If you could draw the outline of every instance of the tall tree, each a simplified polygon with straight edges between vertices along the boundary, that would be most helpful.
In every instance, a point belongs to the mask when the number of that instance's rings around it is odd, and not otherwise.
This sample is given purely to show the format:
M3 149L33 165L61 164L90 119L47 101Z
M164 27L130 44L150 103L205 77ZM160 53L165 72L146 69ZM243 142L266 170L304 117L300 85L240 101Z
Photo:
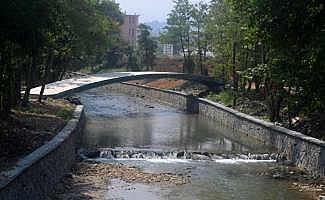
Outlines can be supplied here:
M198 60L198 64L200 68L201 74L207 75L207 69L204 67L206 59L206 55L208 46L208 43L207 38L205 32L205 23L207 19L208 5L204 3L202 1L197 4L194 5L192 9L192 24L194 31L194 38L196 41L196 50L199 58Z
M174 0L175 5L173 9L169 15L167 20L167 24L166 28L169 35L175 36L175 37L180 45L184 60L183 67L183 72L187 72L192 73L195 64L194 63L193 56L192 54L194 49L192 43L193 43L193 39L191 33L191 21L193 6L188 0Z
M293 107L297 110L311 112L324 112L324 93L323 88L324 82L323 78L324 72L324 55L325 51L324 32L324 2L320 1L305 1L301 0L295 1L273 1L259 0L257 1L234 1L236 6L236 11L245 10L249 18L251 27L256 27L256 33L261 45L261 51L270 53L261 56L264 62L267 70L265 82L266 95L270 109L272 122L280 119L279 109L284 98L287 102L289 122L291 122Z
M148 71L150 66L152 70L155 54L157 47L156 41L151 37L150 36L151 27L144 24L140 24L138 28L139 30L138 44L137 48L138 48L139 59L139 63L147 67L146 70L147 68Z
M234 7L231 1L227 0L214 0L211 4L209 11L209 15L208 19L206 23L206 33L208 37L211 42L211 48L217 60L217 64L216 68L221 68L217 70L221 73L221 77L226 81L231 80L234 89L233 92L234 99L233 106L236 106L236 100L238 95L239 85L239 73L245 66L242 65L243 53L247 48L248 44L245 44L245 38L246 30L244 18L237 12L235 12Z

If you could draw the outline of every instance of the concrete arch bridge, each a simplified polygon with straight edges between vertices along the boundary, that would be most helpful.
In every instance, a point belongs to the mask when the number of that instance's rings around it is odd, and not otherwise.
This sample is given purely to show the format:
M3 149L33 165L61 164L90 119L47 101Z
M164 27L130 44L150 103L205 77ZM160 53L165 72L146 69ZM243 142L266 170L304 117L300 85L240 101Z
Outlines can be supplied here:
M205 76L190 74L179 73L169 72L120 72L118 73L108 73L92 75L88 75L83 77L77 78L67 79L48 84L45 86L44 96L50 96L48 97L58 98L66 96L72 93L78 92L89 89L106 85L108 84L125 82L129 81L147 79L152 78L156 79L167 78L171 78L183 80L187 80L197 82L205 85L210 88L218 88L222 86L222 82L213 78ZM40 94L41 87L37 87L32 89L30 93L34 95Z

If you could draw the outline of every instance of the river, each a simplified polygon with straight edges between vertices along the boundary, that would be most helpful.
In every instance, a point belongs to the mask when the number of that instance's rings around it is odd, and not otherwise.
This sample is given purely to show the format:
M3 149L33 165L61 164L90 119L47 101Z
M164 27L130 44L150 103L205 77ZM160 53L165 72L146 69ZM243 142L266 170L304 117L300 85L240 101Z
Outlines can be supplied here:
M121 180L111 180L104 199L130 199L134 200L151 199L165 199L178 200L182 199L193 200L199 199L206 200L297 200L306 200L311 199L309 195L290 189L290 182L269 178L263 174L276 165L271 154L273 150L250 140L236 137L227 129L222 127L215 122L193 114L188 114L171 107L160 104L145 97L132 97L125 94L111 92L104 87L86 91L78 94L86 110L87 121L83 138L83 149L100 149L102 155L96 159L102 162L113 163L118 162L126 165L138 167L147 172L180 174L189 178L189 183L182 185L168 185L158 184L150 185L134 183L128 183Z

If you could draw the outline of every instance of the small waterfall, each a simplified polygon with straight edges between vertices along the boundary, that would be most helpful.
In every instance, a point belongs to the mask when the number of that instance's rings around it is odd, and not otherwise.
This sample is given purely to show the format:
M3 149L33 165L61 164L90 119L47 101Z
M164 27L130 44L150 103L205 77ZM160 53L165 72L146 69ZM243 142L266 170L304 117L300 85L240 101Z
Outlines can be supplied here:
M176 160L180 161L184 160L205 161L212 161L228 163L245 162L274 162L281 159L280 155L276 153L262 153L258 154L252 153L213 153L209 152L189 151L167 151L161 150L143 149L121 148L101 148L94 151L88 151L84 150L80 152L83 158L90 159L96 159L119 160Z

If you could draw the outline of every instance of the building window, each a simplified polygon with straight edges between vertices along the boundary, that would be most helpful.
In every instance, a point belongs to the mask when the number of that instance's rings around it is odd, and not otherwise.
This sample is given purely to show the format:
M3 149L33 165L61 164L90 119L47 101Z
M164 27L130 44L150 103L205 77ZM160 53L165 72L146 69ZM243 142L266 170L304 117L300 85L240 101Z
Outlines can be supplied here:
M135 32L133 28L132 30L132 37L136 36L135 35Z

